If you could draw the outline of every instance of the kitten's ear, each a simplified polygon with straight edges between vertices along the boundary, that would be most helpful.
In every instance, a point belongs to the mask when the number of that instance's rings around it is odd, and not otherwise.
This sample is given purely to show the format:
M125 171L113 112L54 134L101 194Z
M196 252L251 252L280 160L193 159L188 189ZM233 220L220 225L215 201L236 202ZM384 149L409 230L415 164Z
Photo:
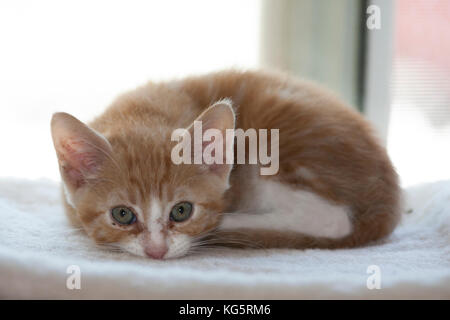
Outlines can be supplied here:
M111 156L112 149L110 144L107 139L71 115L66 113L55 113L52 118L51 123L51 130L54 146L57 154L61 175L67 187L73 191L83 186L86 180L95 177L100 167L106 158Z
M193 137L194 163L202 160L194 159L198 154L195 149L200 150L203 156L202 163L207 167L210 172L218 175L223 178L228 180L229 174L232 168L234 157L233 155L234 147L235 114L230 99L225 99L217 102L206 109L194 122L188 129L189 133ZM203 134L203 139L197 139L195 132L196 127L200 122Z

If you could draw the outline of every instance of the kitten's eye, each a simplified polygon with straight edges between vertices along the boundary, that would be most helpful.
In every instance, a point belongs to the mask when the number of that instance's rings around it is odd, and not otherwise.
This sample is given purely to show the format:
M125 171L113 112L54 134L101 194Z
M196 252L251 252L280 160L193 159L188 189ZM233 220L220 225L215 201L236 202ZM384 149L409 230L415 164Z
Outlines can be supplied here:
M129 208L125 207L116 207L111 210L112 217L120 224L125 225L129 225L135 222L136 221L136 217L135 215Z
M186 220L190 217L192 210L192 204L188 202L180 202L173 207L170 214L170 219L176 222L181 222Z

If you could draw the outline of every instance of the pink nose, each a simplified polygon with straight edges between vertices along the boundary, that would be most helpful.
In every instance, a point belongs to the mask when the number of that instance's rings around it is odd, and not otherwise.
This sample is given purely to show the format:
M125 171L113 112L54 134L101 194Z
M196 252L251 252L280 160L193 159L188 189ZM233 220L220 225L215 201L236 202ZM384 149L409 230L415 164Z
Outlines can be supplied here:
M162 259L165 255L167 252L167 248L165 247L146 247L145 249L145 253L146 253L148 257L155 259Z

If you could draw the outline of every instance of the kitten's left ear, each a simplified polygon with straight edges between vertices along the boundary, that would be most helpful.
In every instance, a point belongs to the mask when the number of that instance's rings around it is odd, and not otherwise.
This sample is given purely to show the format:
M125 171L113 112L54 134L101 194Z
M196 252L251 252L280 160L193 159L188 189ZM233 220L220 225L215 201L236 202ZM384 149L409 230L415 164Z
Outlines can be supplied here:
M210 106L201 114L197 118L194 122L188 129L190 134L193 138L194 158L196 154L195 149L201 150L201 155L203 155L200 160L210 172L219 176L228 182L228 177L233 165L234 159L233 155L234 147L235 114L230 99L225 99L217 102ZM198 140L195 133L195 125L201 123L203 139ZM210 156L205 158L205 154ZM221 163L216 163L217 159Z
M95 131L71 115L66 113L55 113L52 118L51 125L51 132L60 168L61 176L69 190L74 191L83 186L88 179L95 177L101 166L107 158L111 157L112 148L108 140L99 133Z

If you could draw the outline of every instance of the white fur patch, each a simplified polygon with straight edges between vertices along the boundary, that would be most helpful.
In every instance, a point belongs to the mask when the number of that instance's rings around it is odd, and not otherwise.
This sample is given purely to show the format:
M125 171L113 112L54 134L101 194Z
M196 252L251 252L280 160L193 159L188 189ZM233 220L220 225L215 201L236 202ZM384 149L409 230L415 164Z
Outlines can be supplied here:
M64 193L67 203L73 208L76 209L76 208L73 201L72 202L72 197L65 183L63 182L62 182Z
M168 245L168 250L164 257L164 259L175 258L183 256L188 252L191 246L191 239L188 235L182 234L177 234L175 235L171 234L169 238Z
M119 244L122 249L133 254L144 257L146 256L145 252L140 240L139 236L133 236L125 240L120 243Z
M312 192L300 190L295 190L287 186L277 182L271 181L265 181L257 184L255 192L256 196L250 209L256 213L238 213L226 215L222 220L221 229L235 229L239 228L260 229L282 231L291 231L317 237L336 238L340 238L349 234L352 229L352 225L349 216L350 211L347 207L333 204Z
M158 198L154 198L151 202L151 206L149 216L147 227L150 233L150 238L152 242L156 244L160 244L164 242L164 237L162 233L163 227L162 223L165 223L165 220L163 218L163 209L160 201Z

